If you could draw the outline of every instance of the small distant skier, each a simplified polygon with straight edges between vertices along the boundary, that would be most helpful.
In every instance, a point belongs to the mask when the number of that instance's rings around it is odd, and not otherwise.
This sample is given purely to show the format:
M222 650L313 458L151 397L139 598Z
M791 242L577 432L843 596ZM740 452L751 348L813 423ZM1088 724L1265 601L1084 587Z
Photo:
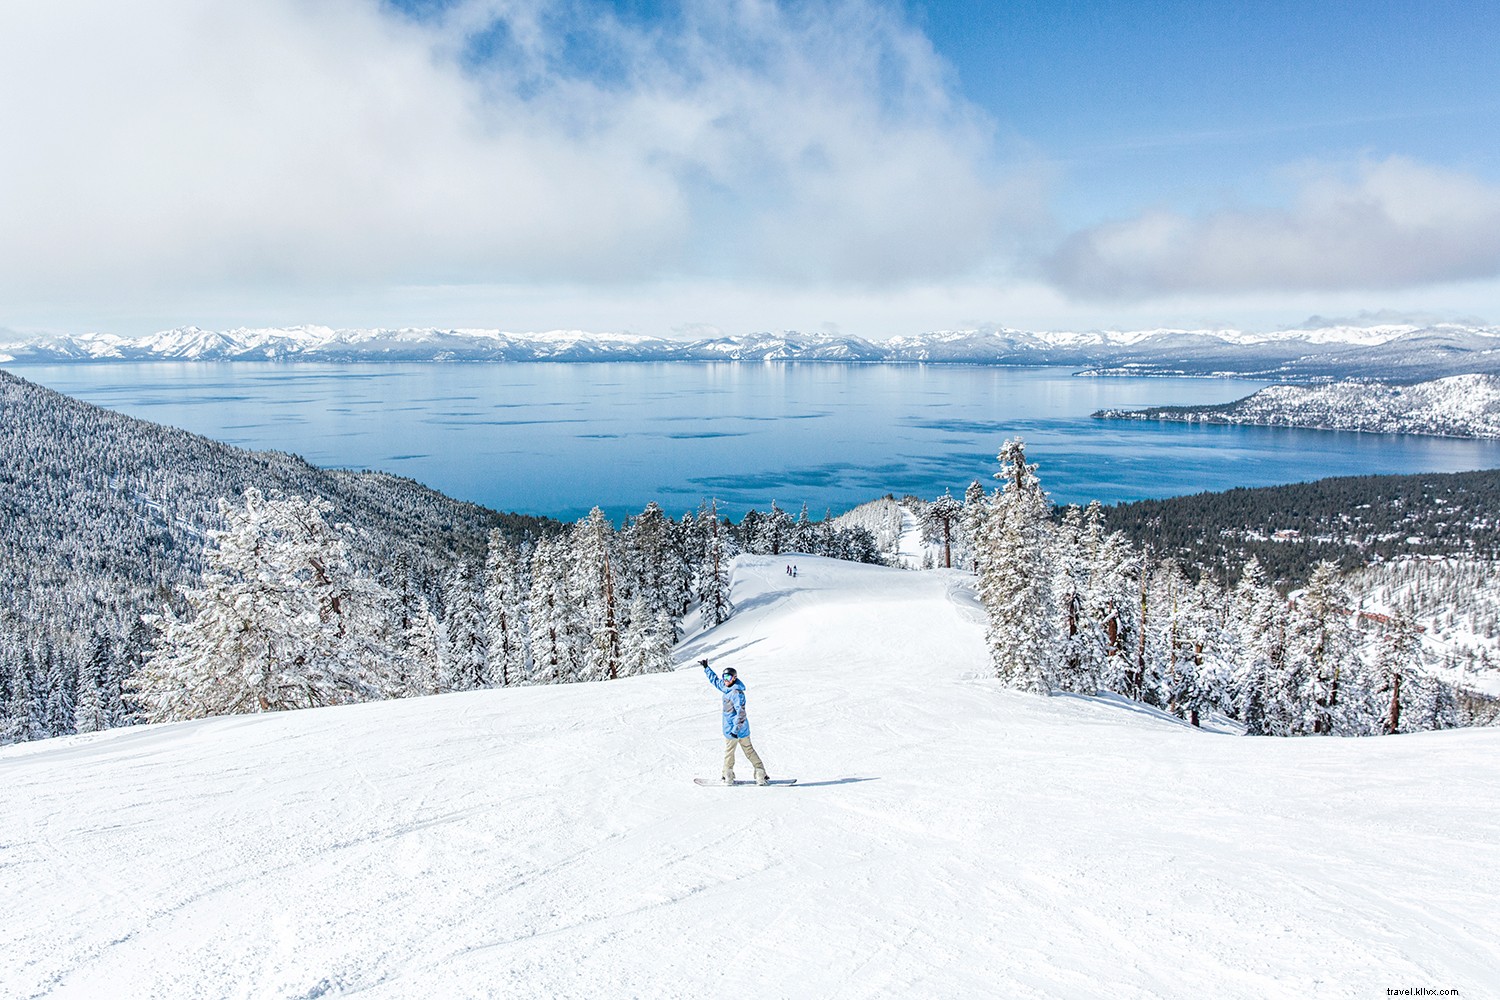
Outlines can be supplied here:
M752 744L746 710L745 685L738 678L735 668L726 668L721 679L710 666L707 659L699 660L711 684L723 693L722 714L722 729L726 741L722 778L724 784L733 784L736 749L742 749L746 758L753 767L755 780L758 785L766 785L770 783L762 761Z

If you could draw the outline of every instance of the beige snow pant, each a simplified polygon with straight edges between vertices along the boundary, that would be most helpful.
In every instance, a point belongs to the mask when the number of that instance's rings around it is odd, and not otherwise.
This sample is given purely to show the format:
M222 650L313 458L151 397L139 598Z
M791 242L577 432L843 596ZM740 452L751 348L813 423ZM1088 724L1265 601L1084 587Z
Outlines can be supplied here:
M728 780L734 780L734 768L737 747L742 749L746 758L754 769L755 776L758 781L765 776L765 769L762 761L752 744L749 737L742 738L726 737L723 773L723 777Z

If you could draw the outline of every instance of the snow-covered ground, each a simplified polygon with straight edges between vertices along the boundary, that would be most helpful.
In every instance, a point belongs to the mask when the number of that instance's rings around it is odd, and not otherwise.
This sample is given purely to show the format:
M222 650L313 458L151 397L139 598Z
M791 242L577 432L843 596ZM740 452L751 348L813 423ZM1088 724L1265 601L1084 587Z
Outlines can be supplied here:
M925 540L925 533L920 522L910 511L903 508L901 512L902 518L902 526L893 563L907 569L921 569L931 564L930 547Z
M1495 995L1500 983L1500 801L1494 776L1500 730L1453 731L1371 739L1250 739L1204 733L1122 701L1020 695L985 679L980 617L960 574L907 572L800 557L795 581L780 557L741 560L735 574L736 618L680 648L681 671L602 684L490 691L266 716L221 719L22 744L0 750L0 996L9 997L878 997L1383 997L1387 988L1459 989L1466 998ZM794 788L697 788L690 778L718 773L718 697L692 662L701 655L742 672L756 742L773 775L802 779Z

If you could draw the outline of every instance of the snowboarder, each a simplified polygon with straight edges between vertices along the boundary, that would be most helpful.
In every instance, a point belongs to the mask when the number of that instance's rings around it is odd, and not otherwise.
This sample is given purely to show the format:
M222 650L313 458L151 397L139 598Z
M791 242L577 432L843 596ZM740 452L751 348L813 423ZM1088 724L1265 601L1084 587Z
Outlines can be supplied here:
M742 749L746 758L753 767L757 785L768 785L770 781L761 759L752 744L746 710L745 685L738 678L735 668L726 668L721 679L710 666L707 659L699 660L711 684L723 693L722 714L722 729L726 741L722 778L725 784L734 784L734 766L737 748Z

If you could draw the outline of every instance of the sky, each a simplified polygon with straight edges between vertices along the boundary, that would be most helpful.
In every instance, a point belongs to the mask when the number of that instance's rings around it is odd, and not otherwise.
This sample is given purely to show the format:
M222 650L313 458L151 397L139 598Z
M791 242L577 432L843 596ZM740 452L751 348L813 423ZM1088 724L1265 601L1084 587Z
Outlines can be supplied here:
M679 4L621 0L135 0L9 0L0 7L0 329L141 334L187 324L213 328L301 324L628 331L674 337L784 329L882 337L988 324L1030 329L1293 326L1309 317L1414 316L1500 323L1500 5L1450 2L1189 2L708 0Z

